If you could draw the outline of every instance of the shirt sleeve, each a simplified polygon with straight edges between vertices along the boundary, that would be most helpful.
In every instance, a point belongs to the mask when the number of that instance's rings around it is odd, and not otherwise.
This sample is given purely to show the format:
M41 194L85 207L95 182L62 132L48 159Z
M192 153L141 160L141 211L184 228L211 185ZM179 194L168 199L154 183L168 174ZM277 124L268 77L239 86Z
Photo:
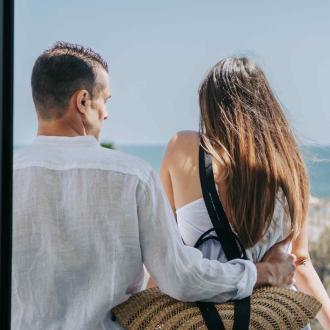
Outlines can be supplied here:
M251 295L255 284L257 275L254 263L248 260L237 259L222 263L218 261L205 259L198 249L184 245L179 233L172 210L162 189L161 184L155 172L151 171L149 179L146 183L141 183L140 188L137 193L140 244L143 262L161 290L165 293L179 300L186 301L202 301L223 302L234 299L241 299Z

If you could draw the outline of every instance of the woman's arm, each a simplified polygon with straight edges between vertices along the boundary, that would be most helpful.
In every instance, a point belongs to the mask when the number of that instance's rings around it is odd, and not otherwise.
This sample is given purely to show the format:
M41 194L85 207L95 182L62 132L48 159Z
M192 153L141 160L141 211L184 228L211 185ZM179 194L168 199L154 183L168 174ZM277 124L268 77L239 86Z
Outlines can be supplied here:
M163 159L161 164L160 173L160 179L165 192L168 200L169 200L172 209L175 215L175 207L174 196L171 177L170 174L170 169L171 149L171 143L169 143Z
M296 265L297 263L296 273L295 277L297 286L299 290L305 293L313 296L317 299L322 303L322 308L316 317L324 329L330 329L330 300L328 295L321 281L314 268L311 260L309 255L308 246L308 226L306 221L299 235L292 245L292 252L297 258Z

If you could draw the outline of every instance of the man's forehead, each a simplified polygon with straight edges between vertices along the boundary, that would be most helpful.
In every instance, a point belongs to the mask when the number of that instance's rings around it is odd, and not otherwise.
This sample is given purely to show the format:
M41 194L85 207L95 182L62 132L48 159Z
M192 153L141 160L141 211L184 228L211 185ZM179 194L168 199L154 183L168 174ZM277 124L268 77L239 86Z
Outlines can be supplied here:
M98 67L96 70L96 80L102 82L109 82L109 75L107 71L101 67Z
M110 91L109 76L108 72L104 69L100 67L100 68L97 69L96 74L96 84L98 84L102 86L103 93L107 95L105 96L110 96Z

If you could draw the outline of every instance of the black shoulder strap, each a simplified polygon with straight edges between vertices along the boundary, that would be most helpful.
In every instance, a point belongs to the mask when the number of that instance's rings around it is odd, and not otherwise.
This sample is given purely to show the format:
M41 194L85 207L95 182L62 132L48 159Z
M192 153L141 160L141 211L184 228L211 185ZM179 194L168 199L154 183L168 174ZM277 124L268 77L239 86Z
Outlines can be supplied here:
M196 302L197 306L200 310L205 323L208 330L225 330L225 328L221 318L214 304L213 303L205 302Z
M199 155L199 172L201 185L204 201L215 231L217 235L226 256L227 260L239 258L247 259L246 253L244 248L236 234L232 230L227 217L220 200L216 187L214 179L211 156L205 152L204 148L200 144Z
M200 179L204 201L214 228L210 229L202 235L196 244L199 245L209 238L214 238L214 236L207 236L214 230L228 260L239 258L248 259L246 253L245 249L238 237L232 230L220 200L215 184L212 166L212 159L210 155L205 152L204 148L200 144L199 155L199 169ZM233 330L244 330L249 328L250 316L250 296L241 300L234 301L234 319ZM201 311L203 317L207 327L210 330L219 329L223 329L224 327L223 323L212 303L204 303L198 302L197 305Z

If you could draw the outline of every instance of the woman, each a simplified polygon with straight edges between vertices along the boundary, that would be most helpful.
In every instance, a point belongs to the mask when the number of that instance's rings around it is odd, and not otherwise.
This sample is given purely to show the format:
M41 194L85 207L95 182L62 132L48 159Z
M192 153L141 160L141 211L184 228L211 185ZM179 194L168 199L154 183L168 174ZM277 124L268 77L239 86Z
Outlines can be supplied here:
M292 252L297 258L296 284L300 291L313 295L324 305L316 317L325 329L330 329L330 300L309 258L308 245L307 213L309 198L309 185L305 167L295 139L278 101L272 92L265 76L259 67L247 58L226 58L215 65L208 74L202 83L199 92L200 114L200 132L181 132L175 135L170 142L163 160L161 170L161 179L172 207L176 214L178 226L185 244L193 246L201 234L213 227L202 196L199 175L199 149L200 143L212 157L214 176L220 199L232 228L238 235L247 251L249 258L256 262L260 261L270 247L293 233ZM211 259L226 260L219 242L208 240L200 248L204 256Z

